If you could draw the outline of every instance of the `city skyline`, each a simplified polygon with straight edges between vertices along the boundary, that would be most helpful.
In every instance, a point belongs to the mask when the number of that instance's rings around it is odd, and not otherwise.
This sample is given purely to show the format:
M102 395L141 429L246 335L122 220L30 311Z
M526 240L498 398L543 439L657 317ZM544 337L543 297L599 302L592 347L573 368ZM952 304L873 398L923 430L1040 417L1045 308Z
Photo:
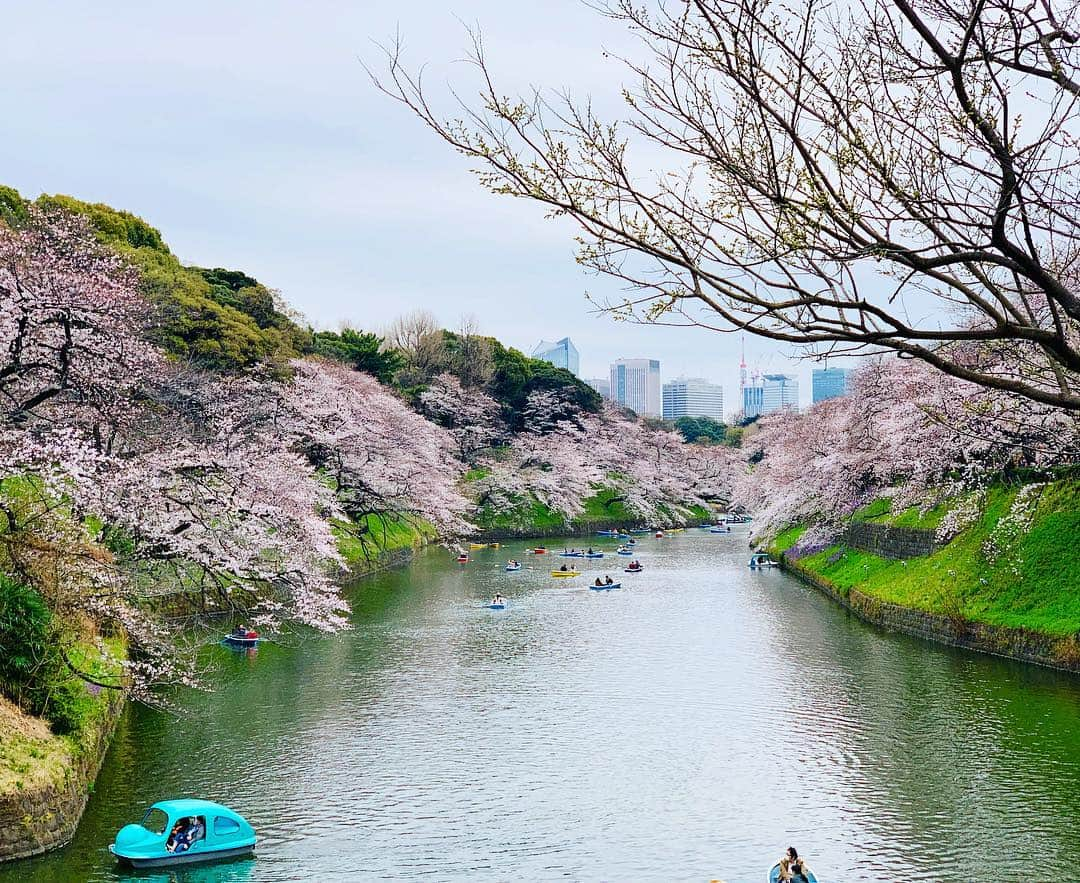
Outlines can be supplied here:
M380 57L370 40L405 33L415 57L432 59L431 77L456 78L461 71L446 43L464 48L469 41L461 21L483 21L492 62L507 73L508 88L545 79L552 45L599 106L620 107L625 68L596 48L631 57L638 47L634 38L576 2L559 0L521 36L521 14L491 0L462 0L452 14L434 4L350 6L316 0L287 26L246 1L226 6L195 0L184 7L144 6L136 20L87 5L57 15L51 3L19 5L0 41L12 69L43 85L38 91L7 90L1 100L11 129L1 143L2 182L29 196L61 192L135 213L163 231L171 248L185 264L240 269L278 291L318 329L335 329L344 322L377 333L402 313L426 308L450 329L466 314L479 317L481 330L528 354L540 338L555 340L569 334L582 352L581 376L603 377L612 361L625 353L648 353L677 375L709 377L722 384L727 402L736 401L740 336L692 328L645 326L597 315L595 303L624 296L620 282L588 273L574 262L573 229L519 201L501 199L478 188L464 163L373 87L358 58L377 66ZM748 362L764 371L799 371L792 350L755 338L746 342ZM150 126L145 122L146 94L169 95ZM79 78L59 77L67 64L83 72ZM206 16L220 24L210 31L199 24ZM239 45L229 35L240 30L247 36ZM283 56L294 60L288 71L278 63Z

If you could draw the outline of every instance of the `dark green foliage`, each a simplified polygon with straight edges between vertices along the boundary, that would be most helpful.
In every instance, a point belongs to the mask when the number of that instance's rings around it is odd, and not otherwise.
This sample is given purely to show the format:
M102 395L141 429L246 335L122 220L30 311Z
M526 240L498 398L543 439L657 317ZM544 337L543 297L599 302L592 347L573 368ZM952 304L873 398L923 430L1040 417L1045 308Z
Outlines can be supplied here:
M73 674L64 661L57 638L53 631L53 616L41 595L36 591L0 573L0 691L29 713L47 719L57 735L81 732L94 708L85 683Z
M244 288L252 288L260 285L257 280L240 271L221 268L206 269L192 268L197 270L211 286L221 286L229 289L234 292L238 292Z
M26 220L28 207L26 202L17 191L9 187L0 185L0 221L7 223L19 223Z
M384 383L389 383L397 371L404 366L404 359L396 349L382 349L383 341L378 335L346 328L339 333L331 332L316 332L313 337L313 349L315 353L348 364L356 370L370 374Z
M687 442L721 443L725 441L727 430L726 425L709 417L680 417L675 422L675 428Z
M515 416L522 410L529 393L540 390L555 390L563 392L570 400L584 411L597 412L603 400L594 389L567 370L541 360L531 358L512 348L506 348L494 340L492 351L494 369L491 384L491 394Z
M38 592L0 573L0 690L18 704L28 706L33 713L41 713L34 699L34 685L49 663L49 635L51 614L44 600Z

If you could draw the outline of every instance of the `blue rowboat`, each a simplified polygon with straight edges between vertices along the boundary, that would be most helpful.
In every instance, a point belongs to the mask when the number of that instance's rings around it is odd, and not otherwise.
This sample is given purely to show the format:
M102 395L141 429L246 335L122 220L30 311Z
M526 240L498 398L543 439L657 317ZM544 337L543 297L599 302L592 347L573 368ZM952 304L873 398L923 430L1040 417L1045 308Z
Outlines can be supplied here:
M586 553L585 557L589 559L601 559L605 556L603 552L594 552L592 553Z
M596 532L596 536L609 537L617 537L619 532L611 530L602 530Z
M504 568L506 572L515 572L520 570L522 566L519 562L518 564L514 565L508 565Z
M564 552L560 553L559 557L568 558L581 558L585 557L585 553L581 552Z
M490 604L486 606L492 610L504 610L507 606L504 604Z
M234 632L226 634L222 639L222 642L229 646L237 648L247 648L256 647L260 641L260 637L255 633L251 633L239 634Z
M120 829L109 849L118 860L135 868L161 867L219 860L249 855L255 847L257 839L253 828L241 815L218 803L196 799L162 800L152 805L139 824L129 824Z
M796 877L794 878L797 883L819 883L813 872L807 867L803 877ZM779 861L769 870L767 877L768 883L778 883L779 879L780 869Z
M609 590L619 588L621 588L621 582L615 582L610 584L598 585L593 584L589 586L589 588L596 591Z
M619 548L616 553L617 555L626 556L632 556L635 554L633 550L629 549L623 549Z

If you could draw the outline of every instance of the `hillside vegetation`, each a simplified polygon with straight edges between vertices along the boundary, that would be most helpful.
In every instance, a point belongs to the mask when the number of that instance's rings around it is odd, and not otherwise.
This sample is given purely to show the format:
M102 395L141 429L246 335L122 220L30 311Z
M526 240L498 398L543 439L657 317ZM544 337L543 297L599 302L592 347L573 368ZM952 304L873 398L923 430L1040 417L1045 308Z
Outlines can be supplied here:
M844 593L854 588L879 600L933 613L1000 626L1026 628L1061 637L1080 631L1080 481L1069 479L1041 485L1012 486L994 485L978 496L973 520L933 555L901 561L887 559L834 542L816 550L800 550L799 541L807 528L801 525L782 531L769 546L774 553L788 553L799 567L824 579ZM950 511L943 505L921 517L915 508L889 520L885 501L863 511L870 519L904 526L936 529ZM970 500L957 503L969 508Z

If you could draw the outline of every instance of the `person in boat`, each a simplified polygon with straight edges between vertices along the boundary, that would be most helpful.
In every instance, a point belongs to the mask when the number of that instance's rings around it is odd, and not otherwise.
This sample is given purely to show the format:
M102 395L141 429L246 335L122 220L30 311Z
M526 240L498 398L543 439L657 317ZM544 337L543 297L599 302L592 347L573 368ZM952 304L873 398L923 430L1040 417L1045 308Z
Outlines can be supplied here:
M598 587L604 585L600 577L597 577L595 581L594 585Z
M568 565L564 563L563 565L562 563L560 570L563 571L568 571L569 569Z
M785 853L778 862L778 872L777 879L778 883L791 883L792 879L792 875L790 867L790 860Z
M242 624L234 628L233 635L237 637L246 637L248 632L248 627Z
M787 878L795 883L808 883L807 869L804 861L798 854L797 850L793 846L789 846L785 855L789 864L789 877Z
M588 554L594 554L593 548L591 547L589 547L587 553Z
M494 605L505 605L505 599L500 593L496 593L491 603Z
M177 848L180 836L184 829L184 824L182 820L178 820L173 827L167 840L165 848L170 853L174 852Z
M610 575L607 575L605 580L605 584L608 585L612 585L614 581Z

